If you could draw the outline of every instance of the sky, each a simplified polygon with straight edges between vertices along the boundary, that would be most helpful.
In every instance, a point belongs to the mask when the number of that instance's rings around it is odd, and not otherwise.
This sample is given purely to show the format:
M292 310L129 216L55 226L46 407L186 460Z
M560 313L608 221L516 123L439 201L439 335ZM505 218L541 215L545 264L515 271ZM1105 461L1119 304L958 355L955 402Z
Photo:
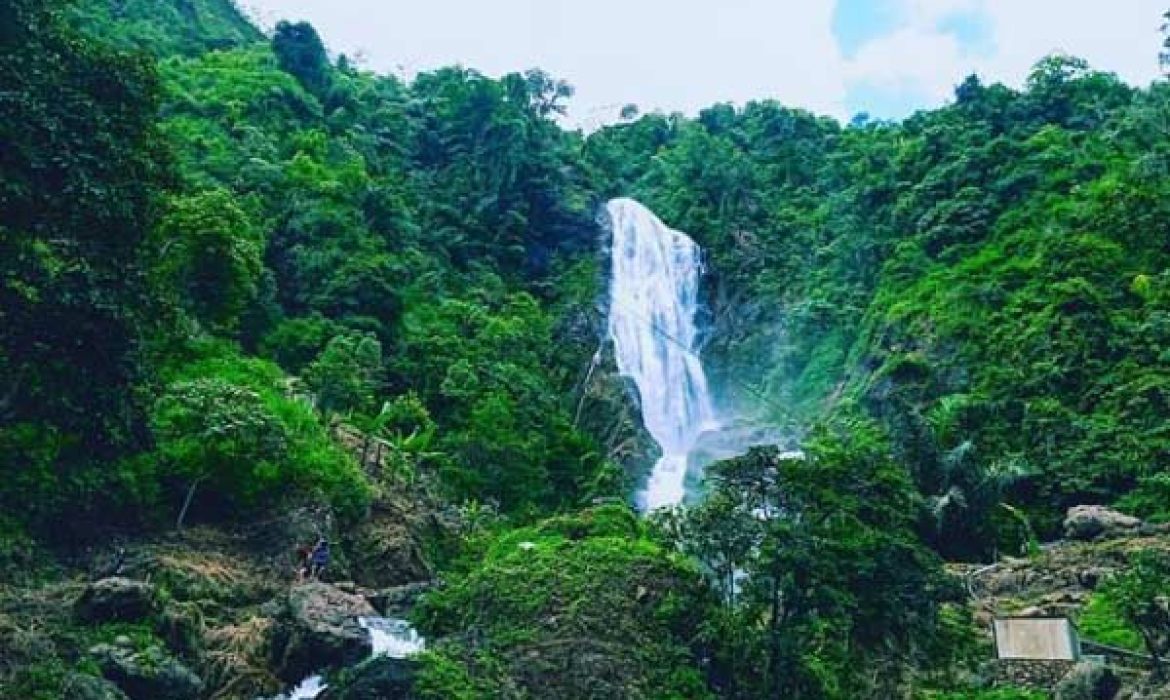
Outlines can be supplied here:
M975 72L985 81L1020 86L1036 60L1055 51L1086 58L1094 68L1114 72L1130 83L1144 86L1159 76L1160 27L1168 0L261 0L238 0L240 5L267 28L280 19L311 21L332 53L345 53L367 69L409 77L418 72L458 63L492 76L537 67L571 83L577 92L569 103L568 124L588 128L616 120L622 105L635 103L641 111L683 112L692 115L711 103L769 98L845 120L862 111L877 119L900 119L919 109L944 105L962 78Z

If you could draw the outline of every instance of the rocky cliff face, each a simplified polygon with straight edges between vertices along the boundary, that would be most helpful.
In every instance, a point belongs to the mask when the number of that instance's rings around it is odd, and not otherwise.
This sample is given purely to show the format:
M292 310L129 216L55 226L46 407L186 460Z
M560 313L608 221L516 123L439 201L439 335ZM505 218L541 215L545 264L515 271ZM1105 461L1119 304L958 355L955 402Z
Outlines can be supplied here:
M619 374L614 360L612 343L604 343L591 373L581 390L577 414L578 426L596 438L605 450L607 458L622 466L628 479L634 483L641 483L646 479L656 461L661 455L661 450L643 425L638 391L632 380Z

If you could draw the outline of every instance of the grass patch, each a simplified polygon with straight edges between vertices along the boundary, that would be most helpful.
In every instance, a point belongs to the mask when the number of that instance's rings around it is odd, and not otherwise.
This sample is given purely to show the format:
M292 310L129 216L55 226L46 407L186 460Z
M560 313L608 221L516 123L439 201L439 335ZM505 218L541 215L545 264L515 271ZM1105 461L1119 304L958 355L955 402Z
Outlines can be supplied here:
M1091 596L1081 613L1078 624L1082 636L1095 642L1140 652L1145 650L1140 634L1124 617L1117 608L1115 603L1106 592L1098 592Z

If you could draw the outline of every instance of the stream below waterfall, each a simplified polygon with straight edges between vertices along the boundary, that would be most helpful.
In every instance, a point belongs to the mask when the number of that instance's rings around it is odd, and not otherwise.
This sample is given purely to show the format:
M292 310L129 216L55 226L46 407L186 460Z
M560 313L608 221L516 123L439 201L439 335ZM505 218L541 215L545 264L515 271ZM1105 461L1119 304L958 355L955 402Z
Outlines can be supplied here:
M371 643L371 658L382 656L393 658L405 658L425 650L425 640L409 622L397 618L363 617L358 619L359 625L368 632ZM286 695L280 697L276 700L311 700L318 697L327 687L321 675L313 675L305 679Z

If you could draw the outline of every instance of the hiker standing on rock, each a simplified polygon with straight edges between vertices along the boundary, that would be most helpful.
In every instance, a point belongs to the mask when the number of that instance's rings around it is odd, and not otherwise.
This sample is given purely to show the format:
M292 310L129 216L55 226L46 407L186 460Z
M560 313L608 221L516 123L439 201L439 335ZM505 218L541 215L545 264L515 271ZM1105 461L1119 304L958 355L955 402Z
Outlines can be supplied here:
M309 561L309 576L311 580L320 580L321 576L328 565L330 556L329 543L326 538L321 537L312 551Z

